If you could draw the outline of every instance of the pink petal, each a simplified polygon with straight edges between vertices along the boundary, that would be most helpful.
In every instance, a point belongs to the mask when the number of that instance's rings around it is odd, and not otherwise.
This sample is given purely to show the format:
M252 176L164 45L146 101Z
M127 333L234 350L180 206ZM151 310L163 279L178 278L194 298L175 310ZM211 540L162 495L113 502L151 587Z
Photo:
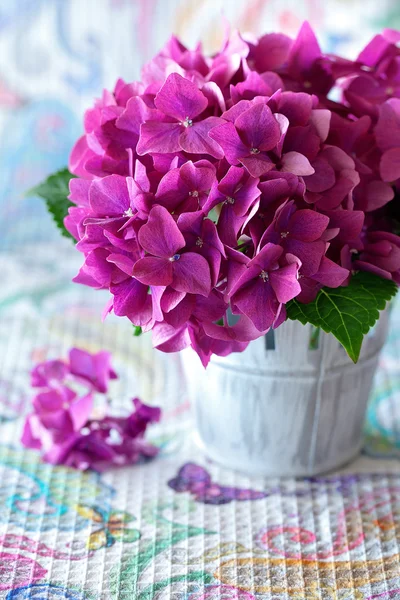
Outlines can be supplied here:
M193 312L195 305L195 296L191 294L185 294L183 300L173 309L166 314L164 318L167 323L178 329L179 328L186 324Z
M325 213L329 218L329 229L333 228L333 229L337 228L339 230L335 239L343 243L346 243L357 238L361 232L364 222L365 215L363 211L347 210L334 210L330 211L325 211Z
M359 61L364 64L368 66L373 67L384 57L390 46L390 42L381 34L376 34L372 39L357 57L357 61Z
M155 324L152 333L153 346L164 352L178 352L190 346L190 339L187 327L183 327L178 329L164 322Z
M246 315L240 315L239 321L232 326L220 326L210 322L204 322L204 331L212 338L226 341L230 341L234 340L247 342L258 338L268 331L269 327L263 331L256 329L252 321ZM242 348L239 351L246 349Z
M143 284L157 286L167 286L171 284L173 279L173 275L172 262L165 258L146 257L138 260L135 264L133 270L133 276Z
M400 136L400 98L392 98L380 105L379 112L379 119L374 131L379 148L383 151L398 147Z
M286 309L284 305L280 304L282 305L279 305L278 311L273 323L272 328L272 329L276 329L286 321L287 317Z
M78 139L73 148L70 155L69 160L69 165L68 167L71 173L75 174L77 176L86 178L91 177L86 170L85 165L90 158L94 155L93 151L88 147L87 136L83 135Z
M331 188L335 183L336 179L335 172L329 163L321 157L318 158L312 162L312 168L314 168L315 172L304 179L307 189L312 192L319 193Z
M123 254L119 254L115 253L116 254L110 254L107 258L107 262L110 262L114 264L122 271L128 275L132 277L132 271L134 263L133 259Z
M72 403L69 409L69 413L71 417L74 432L79 432L81 428L85 425L90 417L93 407L93 397L91 392Z
M326 109L316 109L311 111L310 121L314 126L320 138L321 142L325 142L328 136L330 126L331 118L331 111Z
M208 297L196 296L196 303L193 314L200 322L210 321L216 321L224 315L228 307L228 305L223 299L222 295L214 290L213 290Z
M155 197L157 202L158 202L167 208L170 213L177 208L185 199L187 199L191 190L198 189L195 187L189 187L187 183L182 176L181 169L189 163L185 163L182 168L171 169L163 176L159 183Z
M297 75L310 69L315 61L321 56L321 51L315 35L309 23L306 20L302 25L299 31L296 39L291 47L288 59L288 67L291 74Z
M251 155L241 158L240 161L246 168L250 175L255 178L258 178L264 175L274 168L275 166L274 162L266 155L262 154L256 155Z
M96 248L87 255L86 258L85 263L78 274L72 281L99 288L104 287L109 287L113 274L115 266L107 262L107 258L109 255L109 251L103 248Z
M256 96L270 96L272 92L271 88L263 78L255 71L251 71L243 82L239 82L238 84L230 86L230 93L233 103L235 104L242 99L252 99Z
M278 33L272 33L262 36L258 41L258 43L254 50L254 59L256 68L259 72L272 71L282 66L286 60L291 46L293 42L288 36Z
M305 242L311 242L320 238L327 227L329 223L329 218L324 215L308 209L303 209L295 211L290 220L290 235Z
M68 366L63 360L51 360L39 364L34 367L31 372L31 387L44 387L51 386L56 383L62 382L68 373Z
M322 259L320 266L317 272L313 275L313 279L318 282L325 286L333 288L339 287L349 276L349 270L342 267L324 256Z
M376 180L369 183L366 189L365 198L367 202L366 211L372 211L380 208L385 205L394 198L394 191L392 187L387 183L380 181Z
M253 106L253 102L246 100L240 100L237 104L233 105L230 109L223 113L222 118L230 122L234 123L237 118L245 111Z
M162 206L154 206L151 210L147 224L143 225L139 231L138 238L140 244L145 251L157 257L170 258L174 256L178 251L185 246L185 240L175 221L167 209Z
M388 150L382 155L380 165L380 173L384 181L388 182L392 182L400 178L400 147ZM399 143L400 145L400 138Z
M259 267L262 270L268 271L277 267L277 262L281 256L283 252L283 250L281 246L271 243L267 243L250 262L248 266L249 268L255 265Z
M196 253L189 252L180 256L180 259L172 263L173 267L173 280L171 285L175 290L195 294L199 294L204 296L208 296L211 290L211 281L210 268L206 259L202 256Z
M240 115L235 121L235 126L241 138L246 146L251 149L253 148L262 151L268 151L273 149L278 143L281 136L280 128L269 107L261 103L257 103Z
M161 299L161 308L164 312L168 312L176 308L186 295L185 292L178 292L169 287L163 292Z
M110 290L114 297L113 302L113 307L114 313L118 316L131 316L140 312L145 306L148 295L148 289L147 285L144 285L134 278L130 277L129 279L116 285L111 285Z
M195 163L188 161L181 166L180 171L182 181L187 185L189 190L206 191L208 192L212 186L215 180L215 167L207 160L200 160Z
M72 348L69 353L70 370L72 374L87 380L96 390L103 393L107 392L109 379L116 379L117 377L111 366L111 356L109 352L105 351L101 351L96 354L92 354L81 349L76 348Z
M355 171L349 172L343 171L340 175L333 187L326 191L316 200L318 208L322 210L330 210L336 208L347 198L349 193L354 189L357 184L354 180L353 175L354 173L358 179L359 175Z
M282 162L282 166L281 170L284 172L289 172L299 176L303 176L312 175L315 171L308 160L305 156L297 152L292 151L287 153L283 155Z
M42 443L39 438L35 436L32 428L31 421L33 419L37 419L36 415L31 415L27 417L27 418L24 424L23 431L21 438L21 442L25 447L35 449L41 449Z
M67 405L75 399L76 394L69 388L63 384L59 383L56 388L45 389L38 393L33 399L33 406L38 415L64 409L64 405Z
M183 128L180 124L159 122L157 121L149 121L142 124L140 128L140 136L136 151L139 156L140 156L150 153L170 153L179 152L181 149L179 141Z
M210 130L209 137L217 142L221 147L228 162L233 165L237 165L239 158L247 156L249 153L249 149L243 144L233 123L229 122L218 126Z
M301 289L300 285L297 279L298 265L294 263L270 272L269 275L271 285L279 302L281 303L285 303L296 297L300 293Z
M289 120L291 126L304 126L308 124L310 118L313 105L313 97L309 94L302 92L296 93L290 91L282 93L279 103L279 112L286 116Z
M285 246L286 251L297 257L302 262L301 273L306 277L314 275L318 271L321 261L326 249L326 245L325 242L319 240L312 242L304 242L290 238L287 238Z
M70 193L68 197L70 201L79 206L89 207L89 192L91 181L86 179L78 178L72 178L69 183L69 187Z
M191 126L184 129L180 136L179 141L181 148L186 152L193 154L208 154L218 159L223 158L224 153L219 144L208 135L209 133L217 124L222 122L222 120L216 117L210 117L202 121L195 123Z
M138 96L135 96L130 98L124 111L116 120L116 127L133 133L139 135L141 124L147 121L157 121L162 119L163 115L158 111L147 106L142 98Z
M227 245L233 247L237 245L238 232L245 220L245 217L238 217L231 206L227 204L223 204L218 220L218 233L222 242Z
M353 264L354 269L360 270L369 272L385 279L391 280L392 276L390 272L376 266L367 262L359 260L356 260Z
M220 87L213 81L209 81L202 86L201 90L203 94L207 97L210 106L217 105L222 114L226 110L226 106L224 97Z
M232 301L236 309L248 317L253 323L257 330L261 332L268 330L272 326L278 310L279 304L277 300L270 284L258 277L245 287L241 289L233 296Z
M124 212L129 208L130 204L129 196L127 187L126 178L119 175L111 175L92 181L90 186L89 195L90 206L93 212L99 216L123 216Z
M155 98L155 104L157 108L167 115L183 122L188 117L192 119L204 111L208 105L208 100L195 84L177 73L171 73Z
M323 158L328 161L335 171L349 170L350 171L355 169L355 164L353 159L345 152L342 149L335 146L326 146L322 153Z

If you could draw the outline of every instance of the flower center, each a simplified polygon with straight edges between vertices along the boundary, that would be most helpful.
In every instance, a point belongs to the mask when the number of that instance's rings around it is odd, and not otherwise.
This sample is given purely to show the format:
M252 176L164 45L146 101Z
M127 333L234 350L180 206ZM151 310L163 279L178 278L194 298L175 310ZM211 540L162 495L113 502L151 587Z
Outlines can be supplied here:
M309 81L304 81L303 86L304 88L308 89L312 87L312 83Z
M187 116L184 121L181 122L181 126L182 125L187 128L187 127L191 127L193 125L193 121Z
M251 148L251 154L252 154L256 155L260 153L260 150L256 148Z
M180 254L174 254L176 255L172 256L169 260L172 262L174 262L180 259Z
M133 216L133 212L131 207L130 207L124 212L124 216L128 217L132 217Z
M235 203L235 199L231 197L227 196L225 202L227 204L233 205Z
M195 191L191 191L189 192L189 196L197 198L199 197L199 193L196 189Z
M391 86L389 86L386 90L386 94L389 96L393 95L394 93L394 88Z
M289 234L289 232L287 231L285 232L281 232L281 238L283 239L287 238L287 237Z
M202 239L199 236L196 241L196 246L201 247L199 248L203 247L203 243L204 243Z
M267 272L263 270L263 272L262 270L259 276L264 282L268 282L269 280L269 276Z

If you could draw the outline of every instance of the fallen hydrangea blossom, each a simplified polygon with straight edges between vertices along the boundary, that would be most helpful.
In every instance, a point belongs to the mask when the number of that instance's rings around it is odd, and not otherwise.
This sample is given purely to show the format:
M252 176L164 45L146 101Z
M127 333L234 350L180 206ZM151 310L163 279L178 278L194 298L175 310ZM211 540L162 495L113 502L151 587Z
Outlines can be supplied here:
M70 180L70 199L73 204L64 222L86 259L74 281L99 289L108 289L112 296L106 311L127 317L136 326L152 332L154 347L170 353L192 345L205 366L213 353L223 355L244 349L249 342L285 321L288 301L311 303L323 287L348 286L359 269L400 283L399 239L388 207L400 188L400 33L389 29L375 36L354 61L323 53L309 24L304 22L295 40L274 32L248 41L236 31L213 57L204 56L199 45L192 52L174 36L143 70L140 82L126 83L120 79L112 92L106 91L84 117L84 133L71 152L69 170L77 177ZM91 375L98 388L104 384L91 365ZM236 317L234 325L227 318L232 312ZM55 378L61 366L52 365Z
M134 464L143 458L154 457L158 452L158 448L145 440L144 435L148 425L160 421L161 409L143 404L137 397L133 399L134 411L126 417L116 417L104 413L105 398L103 396L101 406L97 405L95 394L107 394L109 381L118 377L111 367L111 355L103 350L95 355L74 347L69 353L69 361L53 360L38 364L31 372L31 386L40 389L33 399L33 412L27 416L21 440L24 446L42 451L44 460L52 464L62 464L84 470L90 468L101 472L108 467Z

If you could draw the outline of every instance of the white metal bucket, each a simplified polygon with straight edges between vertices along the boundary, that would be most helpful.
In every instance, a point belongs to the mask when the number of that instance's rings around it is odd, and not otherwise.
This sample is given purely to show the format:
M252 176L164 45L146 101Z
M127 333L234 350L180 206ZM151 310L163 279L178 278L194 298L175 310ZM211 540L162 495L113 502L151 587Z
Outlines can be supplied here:
M288 321L273 333L252 342L243 353L235 353L223 358L214 356L205 371L192 349L183 351L182 357L190 398L193 404L198 433L206 454L220 464L251 474L271 476L311 476L334 469L349 461L359 453L362 443L362 431L366 408L380 352L385 340L388 326L388 310L385 310L375 328L365 337L359 362L354 365L335 337L296 322Z

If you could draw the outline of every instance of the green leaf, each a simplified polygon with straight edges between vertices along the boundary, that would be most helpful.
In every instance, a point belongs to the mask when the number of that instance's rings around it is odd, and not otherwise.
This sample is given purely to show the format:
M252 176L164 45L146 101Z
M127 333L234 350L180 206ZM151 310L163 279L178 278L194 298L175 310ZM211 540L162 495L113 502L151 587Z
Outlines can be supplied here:
M139 326L137 326L133 325L134 331L133 335L136 337L140 336L142 333L142 328Z
M68 209L74 205L68 200L69 190L69 182L74 176L66 168L51 175L44 181L28 191L26 196L39 196L45 200L48 210L51 214L56 224L61 231L62 235L75 241L72 235L66 229L63 222L68 213Z
M356 363L359 357L363 338L379 318L379 311L384 309L386 304L397 292L397 286L394 282L366 272L360 272L351 278L350 286L335 288L323 288L318 294L315 300L308 304L302 304L295 300L290 301L286 306L288 319L298 320L303 324L310 323L316 327L320 327L327 333L332 333L343 346L352 360Z

